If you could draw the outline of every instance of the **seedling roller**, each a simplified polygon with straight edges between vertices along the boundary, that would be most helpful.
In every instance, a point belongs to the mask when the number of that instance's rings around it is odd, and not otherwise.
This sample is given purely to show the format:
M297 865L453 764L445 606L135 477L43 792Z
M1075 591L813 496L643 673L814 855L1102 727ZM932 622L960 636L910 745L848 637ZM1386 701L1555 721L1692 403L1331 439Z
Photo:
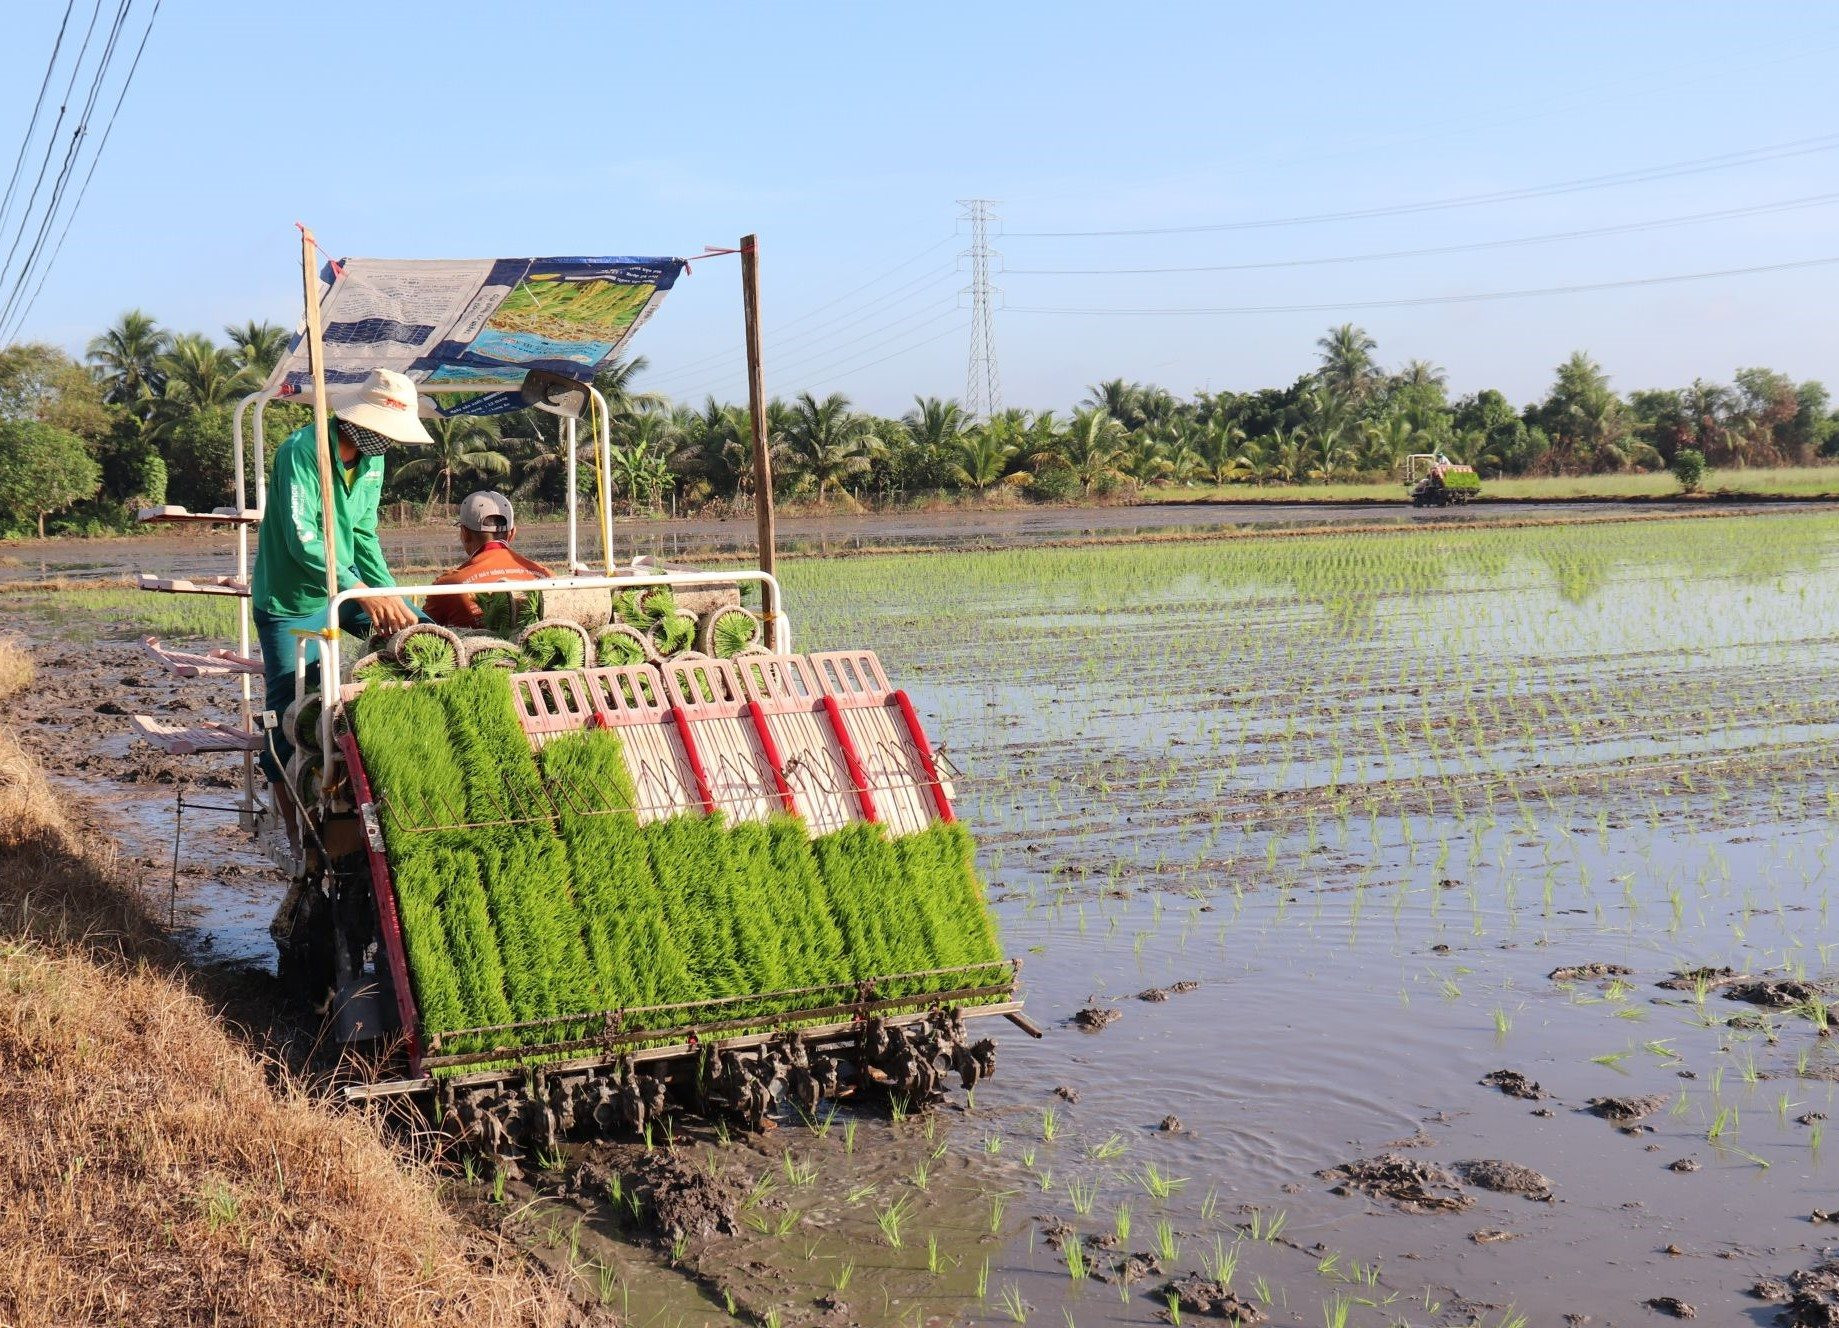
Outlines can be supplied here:
M773 565L770 457L760 454L760 567L716 573L615 558L609 490L577 482L580 453L609 475L609 415L590 378L620 349L686 265L678 259L498 259L472 265L354 260L318 269L309 236L307 323L272 378L235 413L233 504L209 514L150 509L145 521L226 522L236 533L235 573L202 582L143 576L147 590L237 596L239 648L195 654L145 642L179 676L241 682L240 721L182 730L137 716L142 736L174 753L235 752L243 759L245 825L265 829L252 758L278 727L297 747L286 781L302 814L302 858L274 924L283 981L327 1010L342 1038L382 1040L354 1097L424 1094L443 1102L442 1119L482 1152L551 1147L569 1134L646 1129L661 1113L688 1106L762 1127L783 1104L812 1114L823 1100L869 1089L923 1105L954 1079L967 1090L994 1071L995 1043L970 1029L999 1014L1038 1037L1015 994L1019 963L1004 958L953 800L954 772L874 650L797 652ZM322 407L328 384L352 381L379 362L408 371L443 414L533 407L557 415L568 461L566 572L504 591L520 640L418 627L352 656L336 625L356 590L330 594L325 628L295 641L295 703L265 715L253 705L248 537L266 502L259 447L245 464L243 420L281 398ZM511 319L517 340L491 339L503 309L524 315L533 302L551 312L536 332ZM530 667L537 626L580 667ZM400 585L407 598L482 591L474 586ZM742 250L751 335L755 263L750 239ZM749 335L754 405L760 407L757 337ZM582 510L599 548L582 550ZM410 357L389 338L417 339Z

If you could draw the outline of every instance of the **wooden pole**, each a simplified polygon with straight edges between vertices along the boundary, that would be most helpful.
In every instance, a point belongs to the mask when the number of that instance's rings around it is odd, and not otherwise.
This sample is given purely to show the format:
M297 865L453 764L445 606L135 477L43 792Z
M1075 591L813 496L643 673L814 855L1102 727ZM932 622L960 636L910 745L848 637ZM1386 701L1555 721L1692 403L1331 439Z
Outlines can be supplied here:
M745 341L750 420L752 433L759 569L770 574L775 572L776 550L772 469L767 422L760 333L757 236L749 233L740 242L745 321ZM763 601L767 648L777 649L777 605Z
M311 230L301 225L305 315L308 354L313 396L313 416L322 512L322 533L327 597L329 602L338 594L338 579L332 448L324 378L322 326L317 287L317 246Z

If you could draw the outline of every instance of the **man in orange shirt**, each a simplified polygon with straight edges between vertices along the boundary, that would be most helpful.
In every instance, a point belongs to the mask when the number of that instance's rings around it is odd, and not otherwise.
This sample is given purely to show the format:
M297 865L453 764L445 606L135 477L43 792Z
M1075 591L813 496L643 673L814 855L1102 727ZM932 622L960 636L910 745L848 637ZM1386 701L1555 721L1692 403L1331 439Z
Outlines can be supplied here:
M516 533L511 500L496 491L478 491L468 496L459 507L460 537L467 561L433 581L437 585L524 581L549 577L553 574L541 564L521 556L509 546ZM484 623L484 612L473 594L429 596L424 609L431 620L451 628L476 628Z

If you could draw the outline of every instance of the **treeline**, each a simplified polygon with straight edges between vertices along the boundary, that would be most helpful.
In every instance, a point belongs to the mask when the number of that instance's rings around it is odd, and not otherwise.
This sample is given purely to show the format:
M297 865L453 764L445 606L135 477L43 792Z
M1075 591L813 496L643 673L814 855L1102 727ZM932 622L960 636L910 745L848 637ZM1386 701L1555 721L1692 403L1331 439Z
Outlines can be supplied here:
M1739 369L1731 383L1616 393L1599 364L1581 350L1560 365L1544 398L1518 409L1493 388L1450 399L1443 370L1419 359L1388 372L1364 329L1345 323L1318 339L1319 366L1286 387L1179 397L1158 386L1115 380L1094 385L1071 413L1009 409L984 422L970 419L956 401L922 397L898 420L857 411L843 394L772 401L767 412L776 497L789 501L899 504L938 495L1013 496L1046 503L1119 496L1165 487L1295 484L1391 477L1407 454L1440 451L1489 477L1660 470L1689 448L1717 467L1804 465L1839 451L1839 423L1825 386L1761 368ZM104 533L129 527L135 507L169 502L204 510L230 501L232 411L237 401L264 381L288 343L287 331L266 322L226 328L224 344L198 334L173 334L136 310L91 342L82 363L47 345L17 345L0 352L0 532ZM624 510L719 510L750 505L754 485L751 438L745 406L708 399L698 408L643 389L644 358L619 362L597 380L612 409L612 487ZM388 501L433 508L484 484L548 504L562 501L567 456L555 420L532 411L507 416L432 420L433 448L407 449L390 460ZM303 408L276 403L266 412L269 449L308 417Z

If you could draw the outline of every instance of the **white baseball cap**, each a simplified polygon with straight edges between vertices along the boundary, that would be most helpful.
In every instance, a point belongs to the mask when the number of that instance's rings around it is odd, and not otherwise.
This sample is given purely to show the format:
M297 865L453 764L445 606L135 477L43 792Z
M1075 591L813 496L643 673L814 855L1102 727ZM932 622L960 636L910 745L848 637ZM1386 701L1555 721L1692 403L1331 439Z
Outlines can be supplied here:
M503 533L514 528L515 524L512 504L506 496L496 491L476 491L465 498L459 506L458 519L462 526L477 533Z
M366 429L399 443L430 445L433 441L418 415L418 395L414 383L400 372L377 368L359 385L328 394L330 405L339 418L361 429Z

